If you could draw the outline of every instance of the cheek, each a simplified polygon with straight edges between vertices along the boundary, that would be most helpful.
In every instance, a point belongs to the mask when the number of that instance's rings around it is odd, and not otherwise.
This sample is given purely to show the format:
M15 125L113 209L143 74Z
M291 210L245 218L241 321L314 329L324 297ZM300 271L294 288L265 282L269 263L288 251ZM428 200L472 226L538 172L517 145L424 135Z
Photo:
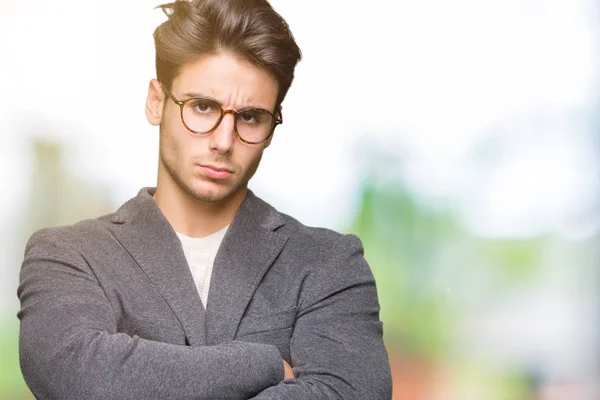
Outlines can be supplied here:
M168 135L167 138L170 141L183 142L181 141L189 140L189 136L187 131L182 122L179 114L176 110L172 109L167 109L163 114L160 125L161 129Z
M176 163L180 163L187 155L186 149L189 149L190 144L185 142L190 140L184 132L179 132L177 127L169 126L167 122L163 121L160 128L160 148L162 157L170 161L171 164Z
M263 150L253 149L248 149L249 151L244 154L244 158L243 162L244 164L244 168L247 172L249 174L253 175L257 168L260 161L262 157Z

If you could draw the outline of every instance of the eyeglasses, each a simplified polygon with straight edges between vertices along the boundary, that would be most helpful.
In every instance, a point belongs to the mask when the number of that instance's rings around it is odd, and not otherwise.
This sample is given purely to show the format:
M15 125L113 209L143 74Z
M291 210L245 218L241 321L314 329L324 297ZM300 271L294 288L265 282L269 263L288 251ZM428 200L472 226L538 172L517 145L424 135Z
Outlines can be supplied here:
M190 98L182 101L176 99L163 85L162 87L169 98L180 107L180 114L183 125L191 132L195 134L204 135L211 133L219 125L226 114L230 113L234 115L234 129L238 137L244 142L250 144L259 144L268 140L273 133L276 126L282 124L281 111L278 111L278 117L266 110L261 108L250 107L239 110L224 110L219 103L214 100L205 98Z

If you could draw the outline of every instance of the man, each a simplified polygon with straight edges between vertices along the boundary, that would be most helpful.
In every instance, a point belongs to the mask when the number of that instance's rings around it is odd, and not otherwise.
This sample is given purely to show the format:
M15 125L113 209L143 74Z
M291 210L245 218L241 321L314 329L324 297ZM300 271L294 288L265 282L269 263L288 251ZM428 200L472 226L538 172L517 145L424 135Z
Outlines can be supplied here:
M391 382L374 281L357 237L305 226L256 197L247 186L282 119L281 104L291 84L300 52L284 20L263 0L193 0L161 5L169 19L155 30L157 79L150 80L146 108L148 122L161 128L157 188L145 188L112 214L66 227L44 229L34 234L27 245L18 292L21 303L20 359L25 380L38 399L386 399L391 398Z

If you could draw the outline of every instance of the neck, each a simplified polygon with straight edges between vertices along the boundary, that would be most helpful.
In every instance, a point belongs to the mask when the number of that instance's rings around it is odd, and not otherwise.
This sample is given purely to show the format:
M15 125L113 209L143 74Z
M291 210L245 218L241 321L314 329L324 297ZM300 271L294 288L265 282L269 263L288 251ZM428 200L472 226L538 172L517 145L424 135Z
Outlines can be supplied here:
M171 179L161 179L159 174L156 191L153 197L159 207L175 231L191 237L205 237L220 230L231 223L238 209L246 197L247 188L243 188L228 198L215 202L208 202L197 199L182 188Z

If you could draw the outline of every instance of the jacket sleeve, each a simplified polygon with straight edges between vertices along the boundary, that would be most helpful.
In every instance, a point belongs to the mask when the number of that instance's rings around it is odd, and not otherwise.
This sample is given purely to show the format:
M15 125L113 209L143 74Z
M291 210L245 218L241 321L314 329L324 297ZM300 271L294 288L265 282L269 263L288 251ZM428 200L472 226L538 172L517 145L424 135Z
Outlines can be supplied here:
M33 235L27 245L21 271L18 292L21 308L18 314L20 321L20 339L19 348L21 368L25 380L37 399L148 399L152 398L173 399L212 399L216 398L245 399L283 380L283 366L280 353L275 346L254 343L232 342L215 346L191 347L151 341L117 332L117 322L108 300L84 257L56 236L57 230L42 230Z
M259 393L254 399L341 399L348 400L391 399L392 385L388 358L382 339L382 324L379 320L379 307L374 278L364 257L362 244L356 236L346 235L336 245L326 263L313 270L304 283L305 295L302 299L290 346L291 362L296 379L288 379Z

